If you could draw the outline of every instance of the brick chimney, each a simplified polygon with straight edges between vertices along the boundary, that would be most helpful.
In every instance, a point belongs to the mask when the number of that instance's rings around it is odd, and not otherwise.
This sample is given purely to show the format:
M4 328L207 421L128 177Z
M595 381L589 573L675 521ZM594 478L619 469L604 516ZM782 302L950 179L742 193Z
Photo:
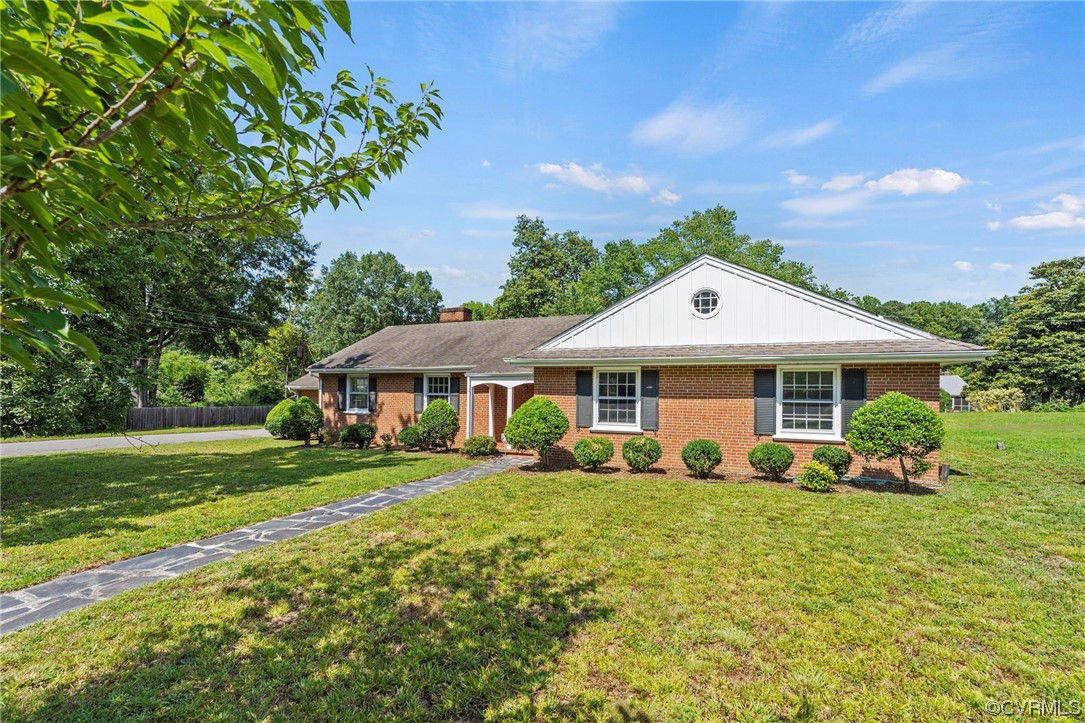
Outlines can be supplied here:
M454 322L467 322L472 321L472 309L464 307L448 307L439 309L439 323Z

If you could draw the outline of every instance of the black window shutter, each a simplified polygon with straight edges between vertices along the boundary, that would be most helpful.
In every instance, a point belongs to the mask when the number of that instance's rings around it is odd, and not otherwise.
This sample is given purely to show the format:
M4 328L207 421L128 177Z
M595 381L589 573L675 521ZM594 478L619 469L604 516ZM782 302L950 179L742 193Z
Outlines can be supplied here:
M338 376L338 409L341 411L347 408L347 376Z
M842 373L842 434L846 434L849 430L851 417L854 411L866 404L867 398L866 369L844 369Z
M657 431L659 427L658 411L659 403L659 372L655 370L641 372L640 386L641 390L641 429Z
M377 378L373 376L368 377L369 399L369 409L371 413L375 413L377 410Z
M593 420L593 396L592 392L593 374L591 370L578 370L576 374L576 424L578 428L588 428L592 426Z
M759 435L774 435L776 431L775 425L776 417L776 373L774 369L754 370L754 434Z
M450 378L450 392L449 401L454 410L459 414L460 408L460 378L452 375Z
M421 414L424 409L424 377L414 377L414 410L415 414Z

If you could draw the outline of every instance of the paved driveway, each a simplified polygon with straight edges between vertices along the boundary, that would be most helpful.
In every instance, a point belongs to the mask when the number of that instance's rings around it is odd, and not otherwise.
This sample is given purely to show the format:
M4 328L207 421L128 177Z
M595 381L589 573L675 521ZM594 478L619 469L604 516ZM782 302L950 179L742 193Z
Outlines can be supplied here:
M136 432L126 436L120 435L64 440L5 443L0 446L0 457L10 457L41 454L88 451L119 448L139 447L144 444L152 445L251 438L269 436L265 429L235 429L192 433L138 435Z

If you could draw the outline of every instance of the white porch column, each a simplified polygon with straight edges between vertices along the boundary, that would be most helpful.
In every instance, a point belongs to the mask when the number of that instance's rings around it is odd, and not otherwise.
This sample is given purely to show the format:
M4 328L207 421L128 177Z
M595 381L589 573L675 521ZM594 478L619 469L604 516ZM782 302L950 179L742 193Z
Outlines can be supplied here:
M507 428L507 424L513 413L514 399L514 388L506 385L506 398L507 402L506 407L507 407L506 416L506 430ZM512 449L511 445L506 442L506 449Z
M493 437L494 433L494 384L490 383L488 386L488 435Z
M465 439L474 435L474 388L469 377L465 378L467 390L466 415L466 423L467 429L465 435Z

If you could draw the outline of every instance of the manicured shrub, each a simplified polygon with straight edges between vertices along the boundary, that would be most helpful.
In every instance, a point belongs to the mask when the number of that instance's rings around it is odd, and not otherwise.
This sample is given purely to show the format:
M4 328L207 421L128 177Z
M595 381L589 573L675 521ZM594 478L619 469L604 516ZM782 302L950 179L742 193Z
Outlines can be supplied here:
M834 471L826 465L816 460L802 464L800 472L796 476L796 481L802 489L819 492L830 492L838 478Z
M497 445L496 441L492 436L486 435L475 435L466 439L461 449L461 453L469 457L473 457L492 456L497 454Z
M785 445L776 443L763 443L754 447L748 454L748 462L754 469L776 481L782 480L784 475L791 466L794 460L794 454L790 448Z
M294 400L287 399L280 402L268 412L265 422L265 429L276 438L283 438L282 427L282 422L286 415L287 410L293 405Z
M688 443L682 450L682 457L683 461L692 474L698 478L707 478L722 461L722 455L719 445L712 440L696 439Z
M382 446L385 451L391 451L394 445L395 437L392 433L384 433L380 435L380 437Z
M447 449L451 444L459 430L458 414L448 402L442 399L438 399L431 402L423 412L417 424L417 428L423 442L427 445L440 444Z
M658 441L651 437L635 436L627 440L622 447L622 456L633 472L644 472L662 457L662 449Z
M845 449L841 447L829 446L822 446L815 449L812 455L812 459L823 464L832 470L838 479L843 478L849 471L853 458L851 454Z
M399 443L407 448L420 448L422 444L422 438L416 426L406 426L397 435Z
M1025 399L1024 393L1020 388L1010 387L1008 388L998 388L979 391L970 391L967 396L971 406L979 411L988 412L1016 412L1022 409Z
M311 435L320 432L323 422L323 416L319 407L310 399L303 397L291 402L279 424L282 438L303 441L309 447Z
M910 477L921 475L932 466L926 459L929 454L941 448L945 434L944 426L940 417L923 401L898 392L890 392L859 408L853 413L846 438L850 447L858 454L868 459L898 460L906 490L910 485Z
M372 443L376 434L376 430L375 426L368 424L352 424L344 427L340 435L339 441L341 445L356 445L362 449L368 448Z
M536 451L540 457L541 464L545 467L548 462L549 450L568 432L569 422L568 418L557 405L547 397L536 396L529 399L517 409L509 420L505 432L506 440L516 449Z
M611 460L614 454L614 446L611 440L601 437L587 437L576 442L573 449L573 455L579 465L588 470L594 470Z

